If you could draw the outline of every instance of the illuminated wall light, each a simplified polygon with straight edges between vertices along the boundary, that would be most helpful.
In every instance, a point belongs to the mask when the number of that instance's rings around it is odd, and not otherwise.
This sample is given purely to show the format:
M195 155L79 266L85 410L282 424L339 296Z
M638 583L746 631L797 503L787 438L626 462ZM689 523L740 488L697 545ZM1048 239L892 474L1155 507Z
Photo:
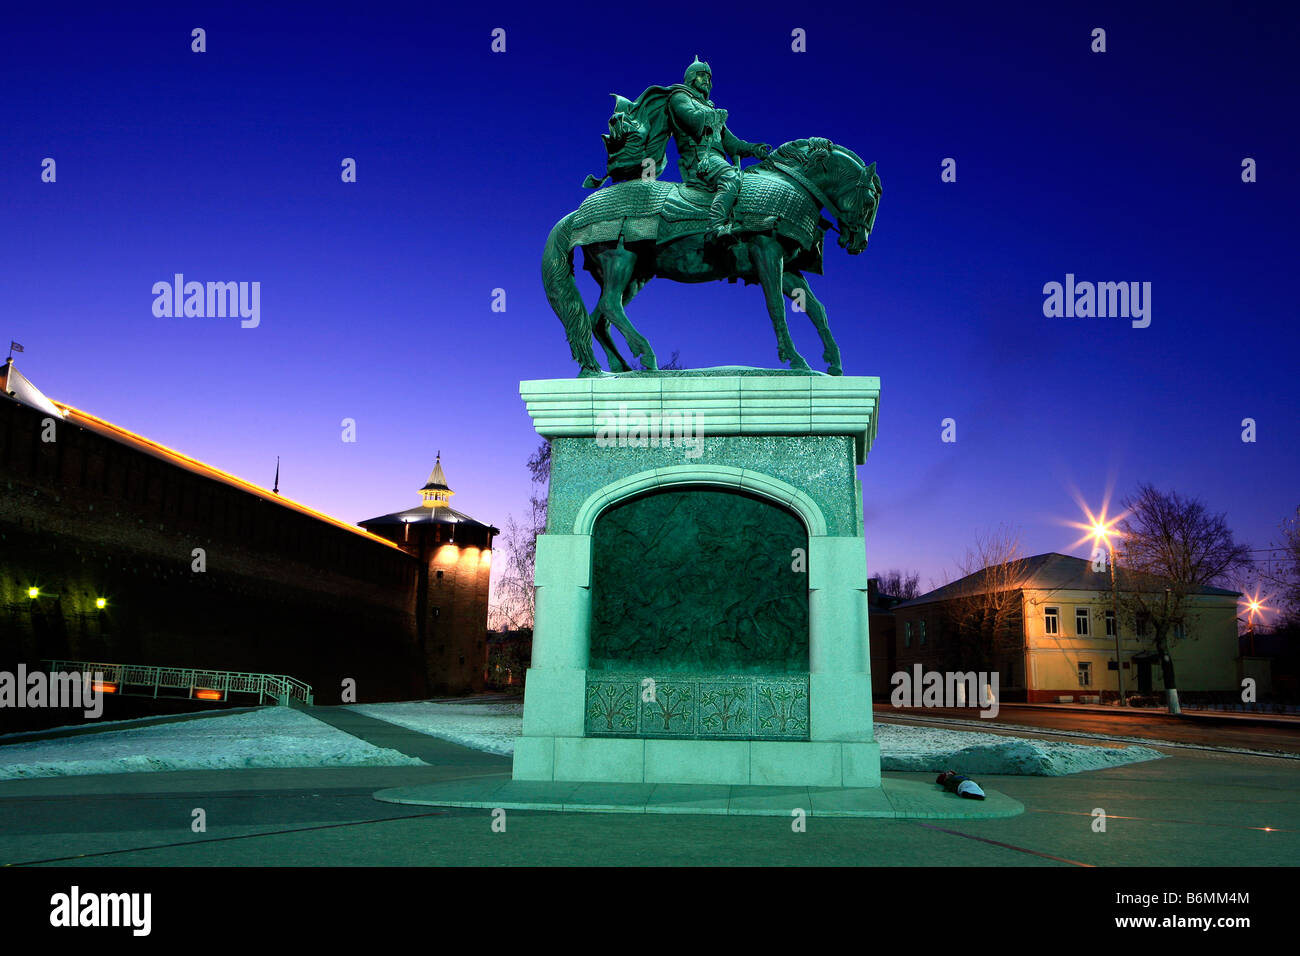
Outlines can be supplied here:
M97 608L102 610L106 608L107 602L106 598L100 597L97 598L95 603Z
M196 689L195 694L196 698L202 700L219 701L223 698L220 691L212 689Z
M118 689L118 684L109 682L93 682L92 686L94 691L98 693L116 693Z
M38 587L29 587L27 590L27 595L29 598L34 600L40 596L40 591Z

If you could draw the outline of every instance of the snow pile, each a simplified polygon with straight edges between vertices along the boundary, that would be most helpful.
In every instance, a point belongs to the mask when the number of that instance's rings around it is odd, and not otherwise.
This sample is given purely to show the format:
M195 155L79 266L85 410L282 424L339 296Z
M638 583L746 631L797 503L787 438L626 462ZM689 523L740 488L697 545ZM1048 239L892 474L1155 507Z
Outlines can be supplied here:
M383 720L401 727L474 749L506 756L514 753L514 739L522 735L522 702L472 704L423 702L352 705L348 708L369 717Z
M269 707L255 712L214 716L187 721L0 746L0 779L160 771L269 768L424 765L422 761L391 750L378 748L296 710L283 707Z
M1142 746L1089 746L966 731L876 723L874 732L881 747L882 771L938 772L949 769L968 774L989 774L1058 776L1162 758L1158 751Z

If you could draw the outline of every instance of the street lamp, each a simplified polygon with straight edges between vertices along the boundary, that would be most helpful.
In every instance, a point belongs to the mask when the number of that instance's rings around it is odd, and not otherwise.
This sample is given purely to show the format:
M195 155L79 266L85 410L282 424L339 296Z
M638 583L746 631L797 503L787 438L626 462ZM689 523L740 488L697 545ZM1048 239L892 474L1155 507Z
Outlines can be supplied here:
M1255 657L1255 645L1254 641L1255 629L1255 617L1257 613L1271 609L1265 606L1256 590L1256 594L1245 598L1248 613L1247 622L1247 630L1250 640L1250 655Z
M1116 554L1111 535L1120 533L1110 527L1116 518L1110 522L1094 519L1091 530L1094 541L1099 539L1104 541L1109 551L1109 561L1112 590L1112 611L1115 633L1117 686L1118 690L1118 706L1126 706L1122 669L1122 649L1121 644L1116 572Z

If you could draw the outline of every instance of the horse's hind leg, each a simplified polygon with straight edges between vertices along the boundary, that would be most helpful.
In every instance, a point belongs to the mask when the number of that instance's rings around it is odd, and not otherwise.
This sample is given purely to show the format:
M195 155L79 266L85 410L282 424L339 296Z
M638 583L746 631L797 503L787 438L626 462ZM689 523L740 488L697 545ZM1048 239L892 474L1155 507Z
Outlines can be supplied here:
M779 241L773 238L759 235L752 238L750 245L751 258L764 293L768 310L777 338L779 359L788 362L791 369L810 370L809 366L795 348L789 334L782 295L784 282L783 278L784 250Z
M631 283L637 257L635 253L626 249L621 241L618 248L602 252L599 256L602 289L597 311L622 333L634 355L640 358L645 369L657 370L657 360L648 342L631 324L623 307L626 293Z
M604 350L610 370L614 372L631 371L631 366L621 354L609 331L609 323L603 313L598 312L593 318L593 334Z
M804 276L800 273L785 272L782 277L784 293L793 301L795 311L805 311L816 328L824 347L823 360L828 363L827 372L832 375L842 375L841 353L838 346L829 328L826 311L821 303L815 298Z

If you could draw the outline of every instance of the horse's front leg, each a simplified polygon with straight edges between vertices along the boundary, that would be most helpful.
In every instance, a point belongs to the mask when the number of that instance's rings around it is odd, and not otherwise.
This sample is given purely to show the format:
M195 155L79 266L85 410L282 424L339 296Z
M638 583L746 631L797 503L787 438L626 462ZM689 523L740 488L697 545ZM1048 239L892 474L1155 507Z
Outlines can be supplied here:
M786 321L783 288L784 249L778 240L767 236L755 236L750 243L750 252L760 284L763 290L768 310L777 338L779 359L788 363L792 370L810 370L809 366L793 345Z
M784 272L783 277L783 286L785 293L793 301L795 311L805 311L816 328L824 347L823 360L828 363L827 373L831 375L842 375L841 352L829 328L826 311L821 303L815 298L804 276L799 273Z

